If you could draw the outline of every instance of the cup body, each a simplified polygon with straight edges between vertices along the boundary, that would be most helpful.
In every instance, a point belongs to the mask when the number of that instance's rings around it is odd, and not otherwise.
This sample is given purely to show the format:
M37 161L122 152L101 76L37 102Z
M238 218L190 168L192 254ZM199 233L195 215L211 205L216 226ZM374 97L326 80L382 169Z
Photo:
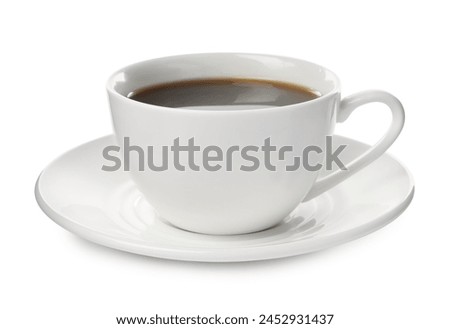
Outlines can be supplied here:
M254 153L260 164L256 170L242 171L240 166L249 163L239 157L234 157L230 167L221 162L221 169L210 171L201 166L200 170L193 170L187 165L184 171L174 168L170 154L168 170L160 171L139 168L138 157L129 156L131 178L148 201L160 216L179 228L206 234L242 234L266 229L279 223L302 201L318 177L319 172L300 168L296 170L285 170L286 163L294 163L293 157L312 144L324 150L325 136L332 135L340 102L339 82L337 77L330 71L318 65L297 59L268 55L228 53L213 53L175 56L142 62L124 68L113 74L107 85L114 128L119 146L127 137L132 144L147 150L151 145L154 162L162 161L165 146L170 148L176 139L185 146L191 137L202 150L212 145L221 149L226 159L226 151L233 147L241 150L248 145L261 147L267 138L276 149L275 154L284 146L291 146L294 151L283 159L275 156L270 160L277 170L270 169L265 166L262 152ZM141 103L127 98L129 93L145 86L181 80L216 78L257 78L294 83L311 88L319 92L321 96L311 101L279 107L217 111L205 109L168 108ZM324 163L324 152L315 154L309 161L313 163ZM195 163L203 164L202 153L198 151L195 155ZM181 156L180 162L187 163L188 159Z

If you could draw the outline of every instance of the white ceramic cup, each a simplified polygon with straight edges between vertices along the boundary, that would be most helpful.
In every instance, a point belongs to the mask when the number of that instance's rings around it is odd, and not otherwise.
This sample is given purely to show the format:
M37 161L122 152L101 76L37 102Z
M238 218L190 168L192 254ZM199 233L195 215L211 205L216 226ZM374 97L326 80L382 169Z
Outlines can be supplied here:
M107 82L107 87L115 132L119 144L127 136L131 143L146 149L149 145L154 146L155 158L161 155L162 145L171 146L177 137L182 144L194 137L195 143L203 148L213 144L225 150L231 146L261 145L267 137L279 148L285 145L293 146L295 150L302 150L311 145L324 148L325 136L333 134L335 122L343 122L358 107L367 103L378 102L386 104L392 112L392 123L380 141L359 157L346 165L347 170L339 170L318 179L319 171L297 170L293 171L281 170L271 171L262 166L258 170L247 172L234 168L230 171L193 171L188 168L183 172L171 167L166 171L138 170L137 159L131 158L130 175L138 188L160 216L179 228L206 234L241 234L267 229L282 221L300 202L308 200L324 192L377 159L396 139L404 125L404 111L398 99L386 92L373 90L361 92L341 99L339 80L333 72L321 66L302 60L271 55L230 53L209 53L176 56L150 60L128 66L114 73ZM146 104L128 98L129 93L146 86L182 80L203 79L218 77L254 78L288 82L308 87L319 92L321 96L311 101L279 107L222 110L170 108ZM321 164L324 160L324 154L317 154L315 161Z

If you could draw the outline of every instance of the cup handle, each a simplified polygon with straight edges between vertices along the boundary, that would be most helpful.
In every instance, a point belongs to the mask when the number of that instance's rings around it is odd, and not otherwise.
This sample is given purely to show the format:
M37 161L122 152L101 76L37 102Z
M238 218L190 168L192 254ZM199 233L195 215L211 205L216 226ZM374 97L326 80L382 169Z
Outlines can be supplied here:
M394 96L386 92L377 90L369 90L357 93L344 98L341 102L337 115L337 123L344 122L357 107L368 103L377 102L386 104L390 108L392 115L392 121L389 128L383 137L374 145L364 153L346 165L347 170L338 170L316 181L312 188L303 201L307 201L319 195L348 178L378 158L389 148L399 135L404 125L405 116L403 107L399 100Z

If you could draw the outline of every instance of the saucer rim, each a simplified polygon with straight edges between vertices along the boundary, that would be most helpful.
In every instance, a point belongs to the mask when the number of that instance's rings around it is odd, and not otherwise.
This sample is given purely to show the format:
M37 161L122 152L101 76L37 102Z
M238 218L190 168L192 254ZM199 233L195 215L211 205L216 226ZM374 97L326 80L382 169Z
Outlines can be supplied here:
M277 244L226 248L211 248L193 247L179 248L163 247L156 245L144 245L115 237L108 234L74 222L69 218L55 211L45 199L40 190L41 178L54 164L71 152L102 139L115 138L110 134L79 145L65 152L50 162L40 174L36 182L34 191L36 200L40 208L50 219L63 228L79 237L91 242L114 249L145 256L174 260L204 262L238 262L255 261L291 257L326 249L355 240L377 231L395 220L408 208L414 196L415 190L414 178L408 168L398 159L387 152L383 154L399 164L405 172L408 178L408 191L402 201L373 220L369 222L339 233L326 235L319 238L312 244L310 240L297 240ZM367 144L342 135L334 135L342 138L369 148ZM243 249L250 249L243 253Z

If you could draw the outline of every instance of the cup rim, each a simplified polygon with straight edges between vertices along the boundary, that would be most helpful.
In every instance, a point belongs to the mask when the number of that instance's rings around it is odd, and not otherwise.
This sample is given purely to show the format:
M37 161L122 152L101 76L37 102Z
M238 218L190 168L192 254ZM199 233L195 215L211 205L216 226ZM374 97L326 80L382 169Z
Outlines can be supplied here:
M186 114L187 112L192 113L219 113L222 115L226 113L242 113L268 111L280 110L304 107L330 97L335 94L340 92L340 80L336 74L331 70L323 66L310 61L305 60L293 57L270 54L238 52L206 52L202 53L193 53L159 57L154 58L133 63L125 66L117 70L111 74L106 83L106 88L108 93L115 96L132 105L140 104L140 106L167 111L177 112L181 111ZM139 66L149 62L164 59L176 60L178 58L189 57L199 55L214 55L218 56L222 55L231 56L258 56L271 57L283 60L291 60L303 62L303 63L321 68L328 73L334 82L333 88L329 91L312 100L280 106L267 107L252 109L239 109L227 111L210 111L202 109L194 109L190 108L187 110L183 108L167 107L158 105L143 103L132 99L116 91L114 87L115 78L127 69L135 66Z

